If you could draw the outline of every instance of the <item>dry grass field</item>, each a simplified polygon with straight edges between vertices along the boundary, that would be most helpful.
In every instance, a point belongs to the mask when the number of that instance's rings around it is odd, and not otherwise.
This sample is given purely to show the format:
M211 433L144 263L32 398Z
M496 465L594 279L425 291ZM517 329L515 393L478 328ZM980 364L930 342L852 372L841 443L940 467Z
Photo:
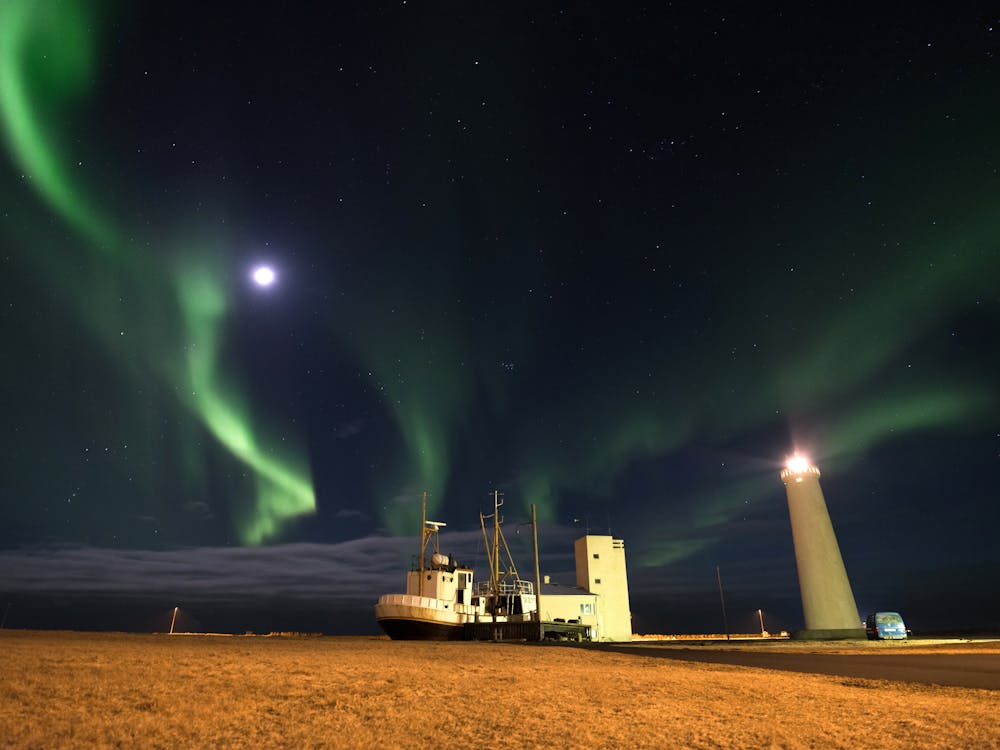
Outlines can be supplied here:
M393 642L376 638L293 638L169 636L0 631L0 746L16 748L97 747L346 747L363 747L742 748L1000 748L1000 697L996 692L799 674L729 666L691 663L554 646L506 644Z

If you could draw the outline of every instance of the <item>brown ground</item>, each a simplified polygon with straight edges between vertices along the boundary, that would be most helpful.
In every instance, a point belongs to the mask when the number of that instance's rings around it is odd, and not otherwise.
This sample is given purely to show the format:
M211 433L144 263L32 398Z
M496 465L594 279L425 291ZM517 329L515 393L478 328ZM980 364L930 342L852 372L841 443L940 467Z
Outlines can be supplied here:
M371 638L273 638L51 633L0 630L0 745L7 747L422 747L638 747L945 748L1000 748L1000 696L997 692L808 675L730 666L691 663L554 646L477 643L413 643Z

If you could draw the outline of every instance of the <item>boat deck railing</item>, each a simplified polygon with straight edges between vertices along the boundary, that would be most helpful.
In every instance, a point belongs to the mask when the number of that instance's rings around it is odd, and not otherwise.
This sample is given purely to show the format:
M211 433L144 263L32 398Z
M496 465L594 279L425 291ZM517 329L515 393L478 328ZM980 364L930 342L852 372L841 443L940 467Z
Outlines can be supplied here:
M511 581L503 581L499 583L497 594L501 595L530 594L534 593L532 582L519 579ZM476 581L475 594L481 596L489 596L494 593L491 581Z

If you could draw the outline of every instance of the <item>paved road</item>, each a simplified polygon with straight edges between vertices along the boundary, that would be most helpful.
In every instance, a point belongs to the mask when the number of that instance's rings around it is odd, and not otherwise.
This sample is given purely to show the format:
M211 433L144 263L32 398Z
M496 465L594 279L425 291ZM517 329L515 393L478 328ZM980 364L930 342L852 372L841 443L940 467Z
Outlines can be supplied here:
M1000 654L972 653L948 654L834 654L755 652L699 649L669 648L652 646L593 644L589 648L629 654L696 662L726 664L796 672L836 675L855 678L889 680L995 690L1000 690Z

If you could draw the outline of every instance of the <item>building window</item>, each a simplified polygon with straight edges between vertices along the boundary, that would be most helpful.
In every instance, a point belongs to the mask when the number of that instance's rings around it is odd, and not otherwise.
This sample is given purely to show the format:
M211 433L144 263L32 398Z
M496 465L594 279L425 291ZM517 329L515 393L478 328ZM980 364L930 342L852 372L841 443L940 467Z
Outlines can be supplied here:
M595 578L594 583L597 584L601 584L601 579L599 578Z
M580 615L593 615L594 611L594 607L593 603L580 603Z
M593 553L593 559L599 559L599 553Z

